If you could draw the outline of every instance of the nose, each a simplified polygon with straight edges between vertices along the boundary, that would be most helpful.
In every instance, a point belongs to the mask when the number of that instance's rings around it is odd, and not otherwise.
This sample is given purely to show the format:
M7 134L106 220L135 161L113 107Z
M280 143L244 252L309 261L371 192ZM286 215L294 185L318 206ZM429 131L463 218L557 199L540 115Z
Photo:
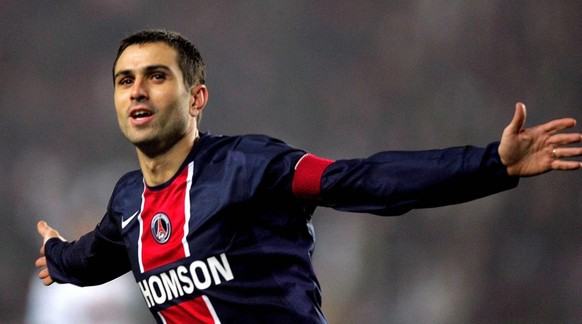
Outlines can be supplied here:
M131 100L140 101L147 99L148 95L146 84L142 78L136 78L132 86L131 91Z

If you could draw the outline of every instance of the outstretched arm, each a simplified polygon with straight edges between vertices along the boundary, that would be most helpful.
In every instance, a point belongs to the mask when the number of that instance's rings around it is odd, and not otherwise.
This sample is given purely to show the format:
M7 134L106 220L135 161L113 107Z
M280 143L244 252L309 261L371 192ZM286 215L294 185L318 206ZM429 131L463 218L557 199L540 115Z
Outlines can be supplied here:
M101 284L116 278L130 270L131 266L121 234L117 231L118 223L110 223L112 217L106 215L95 229L70 242L61 237L59 233L42 220L37 223L37 231L43 239L43 244L40 251L41 257L35 261L35 265L40 268L38 276L47 287L54 282L61 283L69 283L79 286L89 286Z
M568 145L582 142L582 134L576 133L558 133L576 126L576 121L571 118L563 118L529 128L523 128L526 118L526 108L523 103L517 102L515 110L515 114L510 124L504 129L498 151L502 162L506 166L509 175L522 177L538 175L553 170L576 170L582 167L582 162L563 159L582 156L582 147L572 147Z
M47 286L52 284L54 281L50 275L47 266L47 261L45 255L45 245L48 240L52 238L58 238L64 241L66 240L58 234L59 233L48 225L45 221L39 221L37 224L37 230L40 235L43 239L43 243L40 250L41 257L36 260L35 266L41 269L39 272L38 276L43 282L43 284Z

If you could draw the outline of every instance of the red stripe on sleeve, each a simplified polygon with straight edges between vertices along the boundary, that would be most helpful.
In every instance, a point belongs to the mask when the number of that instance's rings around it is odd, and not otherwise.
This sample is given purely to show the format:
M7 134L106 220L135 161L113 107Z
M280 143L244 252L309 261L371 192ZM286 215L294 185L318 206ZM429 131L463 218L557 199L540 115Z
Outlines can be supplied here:
M321 180L323 173L328 166L335 161L332 160L320 158L311 154L305 154L298 162L296 166L292 184L292 190L294 195L301 198L314 199L319 199L321 191Z

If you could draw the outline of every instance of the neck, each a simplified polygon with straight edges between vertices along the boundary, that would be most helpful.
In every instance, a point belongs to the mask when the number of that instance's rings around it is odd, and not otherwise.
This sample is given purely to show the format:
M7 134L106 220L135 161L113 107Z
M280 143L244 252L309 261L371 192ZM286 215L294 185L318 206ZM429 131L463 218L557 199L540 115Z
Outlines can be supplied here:
M198 137L198 132L196 131L183 137L170 148L162 153L153 156L146 154L138 148L137 152L140 168L144 176L145 181L148 186L154 186L162 184L168 181L175 175L187 156L191 151Z

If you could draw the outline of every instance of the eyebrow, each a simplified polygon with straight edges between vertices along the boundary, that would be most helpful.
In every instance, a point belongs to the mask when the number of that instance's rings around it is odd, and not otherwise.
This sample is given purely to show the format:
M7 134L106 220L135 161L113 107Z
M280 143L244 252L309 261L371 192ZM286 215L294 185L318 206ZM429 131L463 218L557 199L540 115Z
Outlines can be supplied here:
M140 70L142 70L147 74L157 70L160 70L171 71L169 67L165 65L151 65L145 67ZM118 77L123 76L132 75L134 70L128 69L124 70L122 70L118 72L114 75L114 79L115 81Z

